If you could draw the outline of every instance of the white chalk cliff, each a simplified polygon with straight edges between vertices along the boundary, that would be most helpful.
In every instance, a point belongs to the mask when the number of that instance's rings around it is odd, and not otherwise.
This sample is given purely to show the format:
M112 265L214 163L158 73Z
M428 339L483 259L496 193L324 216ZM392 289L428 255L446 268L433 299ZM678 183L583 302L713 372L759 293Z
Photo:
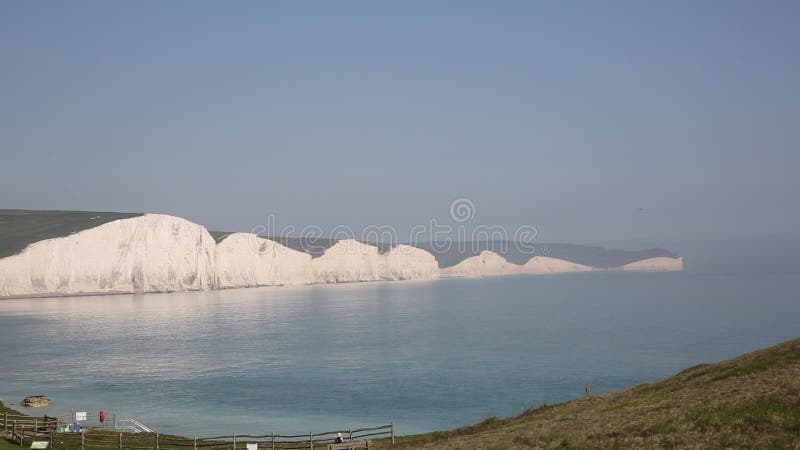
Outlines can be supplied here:
M271 240L261 238L253 234L247 233L233 233L216 245L216 264L219 281L219 287L226 288L305 284L311 282L311 255L291 249Z
M381 254L376 246L352 240L340 240L317 258L249 233L233 233L217 244L204 227L181 218L158 214L146 215L116 220L66 236L34 242L16 255L0 258L0 297L17 297L117 293L163 292L264 286L365 281L431 279L439 277L474 277L519 274L561 273L606 270L549 257L535 256L523 265L513 264L497 253L486 251L441 270L434 256L425 250L407 245L397 245ZM657 257L631 263L611 270L636 271L678 271L683 269L683 258Z
M627 271L639 271L648 272L659 271L683 271L683 258L681 257L674 258L666 257L655 257L630 263L619 267L618 270Z
M381 279L394 281L399 280L431 279L439 277L439 268L438 263L432 254L424 250L411 246L402 244L394 247L385 254L385 269Z
M329 283L363 281L428 279L437 277L439 272L437 263L433 255L423 250L406 245L397 245L384 254L380 254L376 246L362 243L351 239L339 241L325 251L323 255L312 260L311 264L312 272L312 282L319 283Z
M349 239L339 241L325 251L323 255L312 260L311 266L314 281L326 283L363 281L376 281L380 279L380 273L384 269L380 266L386 262L379 256L377 247Z
M593 267L572 262L551 257L535 256L523 265L521 269L521 273L533 274L567 273L593 271L598 270Z
M455 265L440 270L440 276L445 277L471 277L494 276L516 274L521 273L521 266L509 262L499 254L491 251L482 251L479 255L467 258Z
M148 214L142 216L109 222L68 236L35 242L16 255L0 259L0 297L127 292L158 292L211 289L216 287L215 241L205 228L181 218L157 214Z

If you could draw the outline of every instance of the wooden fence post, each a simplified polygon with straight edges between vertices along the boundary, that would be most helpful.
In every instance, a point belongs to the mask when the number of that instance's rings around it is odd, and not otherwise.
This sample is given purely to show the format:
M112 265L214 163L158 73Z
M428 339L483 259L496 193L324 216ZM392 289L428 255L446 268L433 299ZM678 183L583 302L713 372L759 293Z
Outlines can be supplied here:
M159 450L159 433L156 433L155 440L156 450Z
M310 445L310 449L312 450L314 449L313 440L313 435L310 431L309 435Z
M275 450L275 433L273 432L271 432L271 446L272 450Z
M4 431L7 432L8 428L8 413L6 412L4 412Z
M236 450L236 435L234 432L233 437L233 449Z
M395 443L395 429L394 422L392 419L391 424L391 442L393 446Z
M85 450L85 435L83 430L81 430L81 450Z
M119 435L119 450L122 450L123 448L123 439L122 432L120 432Z
M197 440L196 436L194 436L193 441L193 450L197 450Z

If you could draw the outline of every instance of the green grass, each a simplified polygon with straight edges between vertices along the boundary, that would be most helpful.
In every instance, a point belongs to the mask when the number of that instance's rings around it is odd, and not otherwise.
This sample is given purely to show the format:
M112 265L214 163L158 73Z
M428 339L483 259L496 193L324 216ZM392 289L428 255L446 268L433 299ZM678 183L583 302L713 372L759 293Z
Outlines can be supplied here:
M518 416L506 419L491 419L474 426L448 431L400 437L398 448L441 449L474 448L482 449L565 448L603 448L636 449L644 448L735 449L767 448L774 449L800 449L800 340L795 340L716 364L703 364L685 370L670 378L625 390L526 411Z
M746 432L750 430L760 433L767 433L779 430L785 430L800 435L800 404L788 402L783 398L775 397L768 399L761 399L753 401L746 401L720 407L704 408L686 413L689 420L699 431L720 430L734 430L738 432Z
M674 418L669 418L662 421L655 422L646 429L647 435L656 434L669 434L677 430L677 420Z
M712 381L718 381L725 380L732 377L738 377L750 374L758 373L773 367L778 367L793 364L800 364L800 353L782 349L782 351L761 355L746 364L736 365L732 365L721 370L712 379Z
M42 240L66 236L80 231L98 226L111 221L139 216L142 213L130 213L79 211L16 210L12 209L0 209L0 258L13 255L21 251L30 244Z

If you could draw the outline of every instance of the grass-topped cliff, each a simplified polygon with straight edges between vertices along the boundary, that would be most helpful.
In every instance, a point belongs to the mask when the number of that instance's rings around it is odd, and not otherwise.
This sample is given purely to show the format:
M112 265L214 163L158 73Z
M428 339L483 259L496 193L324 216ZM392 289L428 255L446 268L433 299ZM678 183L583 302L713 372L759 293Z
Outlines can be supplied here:
M679 256L665 249L625 250L561 243L536 243L534 252L520 250L528 246L520 246L508 241L477 241L461 243L441 243L419 242L412 245L434 254L441 268L449 267L489 249L515 264L524 264L533 256L548 256L580 264L603 268L614 267L645 259L664 256L673 258ZM27 246L37 241L66 236L116 220L140 216L144 213L131 213L84 211L0 209L0 259L20 252ZM319 257L330 247L336 243L337 239L298 237L267 237L287 247ZM228 237L232 232L220 231L209 231L217 244ZM369 242L379 247L379 253L383 254L392 248L391 244Z
M800 338L720 363L698 365L664 380L628 389L526 411L517 417L505 419L489 419L473 426L447 431L400 437L393 448L387 440L375 441L375 448L420 449L518 449L543 448L612 449L678 448L683 449L800 449ZM20 448L1 439L0 449ZM54 448L74 448L66 444Z
M500 255L513 264L522 265L535 256L545 256L585 265L601 268L612 268L651 258L661 257L678 258L677 254L664 249L656 248L637 250L607 249L602 247L560 243L535 243L532 250L529 244L518 244L512 241L468 241L466 242L416 242L408 244L433 254L441 268L451 267L484 251L491 251ZM338 242L336 239L325 238L264 236L264 238L275 241L291 249L310 254L315 258L323 255L326 250ZM234 233L223 231L211 231L210 233L218 244ZM373 242L364 242L378 247L379 253L383 254L391 249L395 244Z
M66 236L116 220L140 216L143 213L132 213L80 211L34 210L0 209L0 258L16 254L32 243L43 240Z
M473 241L462 243L453 243L449 247L441 243L422 242L414 245L435 254L441 268L451 267L470 257L478 255L484 250L488 250L498 254L513 264L523 265L531 258L535 256L546 256L584 265L602 268L608 268L617 267L637 261L658 257L676 258L680 256L665 249L655 248L640 250L607 249L602 247L560 243L543 243L523 244L510 241L496 240L492 241Z

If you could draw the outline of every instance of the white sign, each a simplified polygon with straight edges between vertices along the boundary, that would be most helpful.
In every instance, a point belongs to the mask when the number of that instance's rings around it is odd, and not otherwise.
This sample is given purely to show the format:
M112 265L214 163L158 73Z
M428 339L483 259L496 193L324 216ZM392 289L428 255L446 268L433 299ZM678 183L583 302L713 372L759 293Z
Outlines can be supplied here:
M32 449L47 449L48 447L49 442L47 441L33 441L30 447Z
M258 444L256 443L250 443L246 444L246 450L258 450Z
M85 412L76 412L75 415L75 420L78 421L86 421L87 417L87 413Z

